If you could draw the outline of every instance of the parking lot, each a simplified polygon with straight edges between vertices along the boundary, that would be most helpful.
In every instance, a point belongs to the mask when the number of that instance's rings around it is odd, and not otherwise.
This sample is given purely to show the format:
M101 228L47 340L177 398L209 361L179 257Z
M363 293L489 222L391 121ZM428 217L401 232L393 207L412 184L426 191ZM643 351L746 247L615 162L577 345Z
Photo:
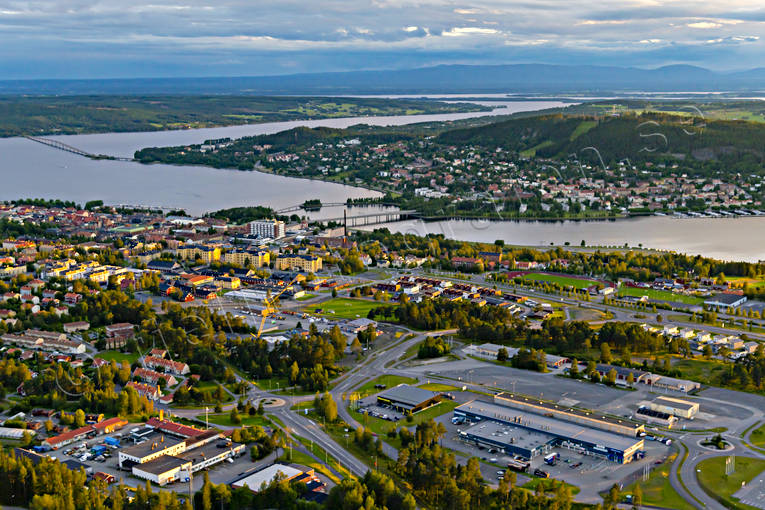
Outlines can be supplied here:
M394 422L404 418L403 414L393 410L390 408L375 404L370 404L368 405L364 405L358 408L358 412L362 413L366 412L370 416Z
M626 464L620 464L590 455L580 453L561 447L554 448L550 451L560 455L556 465L552 466L545 464L543 456L537 456L531 460L528 474L518 474L518 484L521 485L530 479L535 469L540 469L548 473L551 478L565 481L580 488L582 500L600 500L598 493L609 488L614 483L641 469L646 465L651 466L664 461L670 455L670 447L658 441L645 440L646 458ZM492 483L498 483L497 472L506 469L508 462L514 457L499 450L467 443L459 438L459 431L470 427L469 423L456 425L451 422L451 413L437 418L446 427L447 433L441 442L443 446L470 456L475 456L481 460L483 476Z
M103 443L104 435L98 438L87 441L87 447L84 451L81 447L82 442L72 444L58 450L50 451L45 454L62 461L75 460L83 463L92 469L93 473L100 472L114 476L117 482L121 482L130 487L135 487L146 484L145 480L135 477L128 471L120 470L118 465L117 456L118 449L109 449L108 456L96 461L95 456L82 460L85 453L92 447ZM266 459L253 464L248 454L233 459L233 463L223 462L209 468L208 472L210 479L213 483L228 483L250 470L261 466ZM163 487L163 490L188 491L188 484L176 482ZM196 472L193 481L193 490L200 490L203 483L203 472ZM269 455L269 464L274 460Z

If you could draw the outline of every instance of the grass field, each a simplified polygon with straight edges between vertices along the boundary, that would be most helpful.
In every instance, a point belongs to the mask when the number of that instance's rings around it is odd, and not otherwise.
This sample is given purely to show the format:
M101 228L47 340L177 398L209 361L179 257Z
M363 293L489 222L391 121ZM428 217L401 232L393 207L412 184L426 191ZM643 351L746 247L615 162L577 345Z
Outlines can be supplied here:
M761 447L765 447L765 424L758 428L753 430L750 435L750 441L754 446Z
M718 380L721 374L725 372L726 366L723 362L716 360L692 359L681 359L672 363L672 367L681 370L681 377L694 380L701 381L711 384Z
M702 298L675 293L668 291L649 289L644 289L632 287L623 287L618 290L618 296L629 296L640 297L646 295L649 299L683 303L693 305L698 305L702 304L704 300Z
M417 386L420 388L436 392L443 392L458 391L461 390L457 387L445 384L439 383L427 383Z
M341 318L354 319L359 317L366 318L370 309L384 305L375 301L345 298L334 298L318 305L312 305L306 308L306 312L315 313L317 309L321 310L318 315Z
M110 361L114 360L118 363L121 363L123 361L127 361L131 364L138 360L140 354L136 353L122 353L118 351L105 351L97 354L95 357L101 358Z
M375 389L375 385L384 384L388 388L402 384L412 384L417 382L417 379L394 375L382 375L364 384L353 392L358 394L359 398L363 398L380 390Z
M647 482L638 482L632 484L625 488L624 492L631 494L634 490L635 486L639 483L643 494L643 504L657 506L679 510L693 510L695 507L684 500L674 489L671 485L669 478L669 472L675 459L677 454L672 454L663 465L652 471Z
M528 273L523 276L524 279L554 283L565 287L570 286L579 289L585 289L600 282L595 281L595 280L581 279L570 277L540 273Z
M725 475L725 455L704 460L697 465L697 477L700 484L707 493L714 494L725 501L727 507L736 509L753 508L737 501L732 495L741 488L743 483L748 483L765 469L765 460L739 456L735 456L735 472L730 475Z

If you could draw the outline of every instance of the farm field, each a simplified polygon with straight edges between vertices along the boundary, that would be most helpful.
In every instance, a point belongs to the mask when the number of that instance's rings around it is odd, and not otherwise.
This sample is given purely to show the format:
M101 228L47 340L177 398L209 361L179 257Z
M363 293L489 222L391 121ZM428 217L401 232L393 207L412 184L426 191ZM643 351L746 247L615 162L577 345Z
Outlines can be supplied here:
M307 312L329 317L353 319L361 317L366 318L370 309L382 306L383 303L367 300L344 298L334 298L317 305L312 305L306 308ZM316 310L322 310L317 313Z
M647 296L648 299L681 303L693 305L698 305L702 304L704 300L702 298L680 294L668 291L651 289L647 289L632 287L627 287L621 286L618 291L618 296L631 296L636 297Z

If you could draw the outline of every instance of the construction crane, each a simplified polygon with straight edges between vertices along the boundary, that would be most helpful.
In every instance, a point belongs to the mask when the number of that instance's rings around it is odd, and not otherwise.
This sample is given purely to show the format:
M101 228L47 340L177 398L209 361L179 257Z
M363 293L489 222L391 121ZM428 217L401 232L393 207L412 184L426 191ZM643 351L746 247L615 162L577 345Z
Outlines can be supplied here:
M277 312L276 304L280 296L294 285L300 278L299 276L293 279L290 283L286 285L274 296L268 296L263 300L264 308L262 311L262 318L257 335L252 333L251 334L255 339L259 339L262 335L264 326L266 321L269 316Z

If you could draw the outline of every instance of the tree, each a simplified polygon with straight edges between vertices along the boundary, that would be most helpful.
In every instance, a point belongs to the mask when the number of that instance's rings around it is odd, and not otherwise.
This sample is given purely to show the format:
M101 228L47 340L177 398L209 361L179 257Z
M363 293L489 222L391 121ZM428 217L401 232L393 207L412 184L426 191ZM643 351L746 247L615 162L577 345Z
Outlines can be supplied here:
M294 361L290 368L289 381L290 384L293 385L297 383L299 376L300 370L297 361Z
M504 347L502 347L498 350L497 355L497 360L501 362L504 362L508 360L509 356L507 349Z
M230 414L230 419L231 423L236 424L236 425L241 424L242 420L239 413L238 409L235 407L233 407Z
M363 351L363 347L361 343L358 338L359 337L355 337L351 344L350 348L352 352L353 352L358 356L360 356Z
M600 360L602 363L609 364L612 362L612 356L609 344L605 342L601 344L601 349Z
M612 368L607 374L606 377L606 382L611 385L613 385L616 383L617 375L618 375L615 369Z
M74 424L79 428L85 426L85 414L83 410L78 408L75 412Z
M632 504L637 507L638 507L642 504L643 496L642 488L641 488L640 484L637 484L634 489L632 495Z

